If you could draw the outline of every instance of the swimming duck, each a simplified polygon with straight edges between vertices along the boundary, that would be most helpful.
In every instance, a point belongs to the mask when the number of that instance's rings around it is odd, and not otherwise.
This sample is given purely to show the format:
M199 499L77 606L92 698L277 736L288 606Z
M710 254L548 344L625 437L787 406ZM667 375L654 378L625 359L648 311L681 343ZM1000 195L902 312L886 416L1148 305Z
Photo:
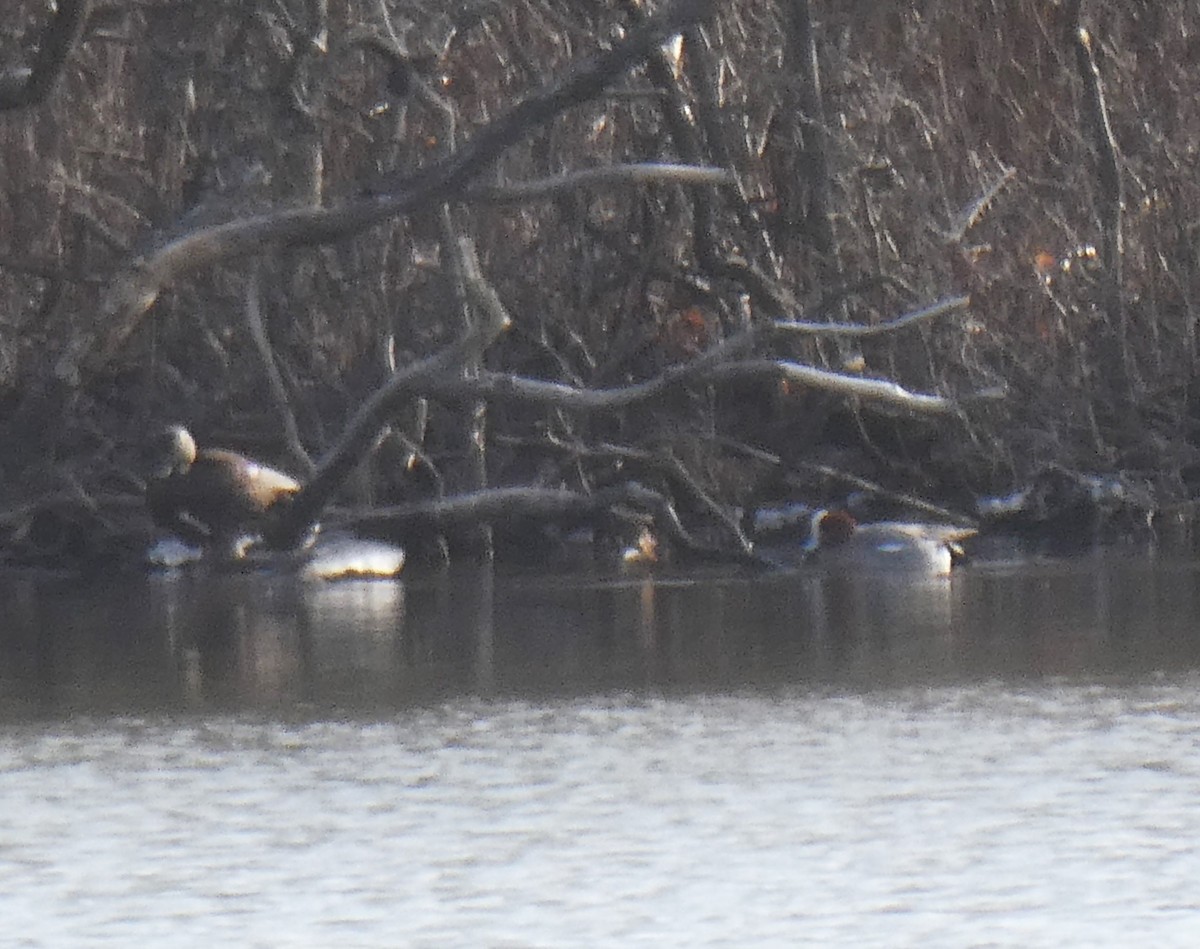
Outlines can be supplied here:
M161 528L172 531L182 540L237 558L244 553L247 536L255 533L274 504L298 491L301 485L289 475L261 464L236 452L222 449L198 449L194 438L186 428L175 424L164 430L151 444L153 464L146 491L146 503L154 522Z
M948 575L953 565L964 558L961 542L977 533L973 528L923 523L879 522L860 525L848 512L818 510L812 515L810 535L807 544L808 556L823 565L831 565L869 572L876 571L920 572L938 576Z

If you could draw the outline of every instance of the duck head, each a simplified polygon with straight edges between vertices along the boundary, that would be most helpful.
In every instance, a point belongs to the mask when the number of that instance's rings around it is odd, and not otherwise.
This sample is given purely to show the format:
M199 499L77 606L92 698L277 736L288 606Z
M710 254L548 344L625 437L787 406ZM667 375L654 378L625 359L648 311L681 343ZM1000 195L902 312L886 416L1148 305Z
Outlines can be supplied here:
M163 479L175 474L185 475L197 458L197 445L191 433L181 425L171 425L159 432L150 442L147 448L149 460L149 471L151 479Z

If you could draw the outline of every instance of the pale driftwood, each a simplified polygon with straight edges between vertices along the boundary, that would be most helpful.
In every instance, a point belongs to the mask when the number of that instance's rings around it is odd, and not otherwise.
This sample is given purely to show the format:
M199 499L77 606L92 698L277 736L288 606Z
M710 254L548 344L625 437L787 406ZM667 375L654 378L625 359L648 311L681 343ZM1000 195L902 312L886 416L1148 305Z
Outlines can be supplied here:
M541 405L571 411L591 412L610 411L647 401L673 386L690 380L714 383L747 378L782 378L804 386L925 414L944 414L956 411L959 405L954 399L910 391L891 381L847 375L779 359L758 358L703 365L688 364L644 382L608 389L582 389L564 384L526 378L507 373L485 372L474 378L439 378L424 384L421 391L446 399L482 398Z
M780 377L790 382L832 393L926 414L944 414L956 412L959 406L954 399L930 394L913 392L892 381L847 375L779 359L763 358L738 361L714 367L708 377L713 381L760 377L765 378Z
M649 380L620 387L593 389L485 370L467 379L457 372L398 372L385 387L389 406L403 395L419 393L444 399L485 399L541 405L568 411L589 412L612 411L645 402L678 385L689 382L717 382L748 378L784 378L801 385L921 413L944 414L958 409L957 400L931 394L912 392L891 381L844 374L778 359L741 357L758 343L761 333L753 327L734 336L684 364L670 368ZM890 331L965 304L965 298L955 298L876 326L860 328L871 334ZM476 278L467 284L476 306L482 304L507 320L502 304L476 270ZM807 324L806 332L858 332L853 324L813 324ZM363 411L381 397L379 392ZM769 324L767 328L774 330L780 324ZM783 324L789 329L797 324Z
M833 335L845 337L866 337L890 333L913 324L929 320L949 312L966 309L970 303L970 297L960 296L942 300L888 321L876 324L834 323L810 321L778 320L770 324L771 329L783 333L792 333L802 335Z
M473 202L496 204L526 202L536 199L549 198L565 192L612 185L663 183L686 185L721 186L734 184L736 180L732 172L722 168L664 163L636 163L580 170L542 179L498 185L484 185L472 187L466 197Z

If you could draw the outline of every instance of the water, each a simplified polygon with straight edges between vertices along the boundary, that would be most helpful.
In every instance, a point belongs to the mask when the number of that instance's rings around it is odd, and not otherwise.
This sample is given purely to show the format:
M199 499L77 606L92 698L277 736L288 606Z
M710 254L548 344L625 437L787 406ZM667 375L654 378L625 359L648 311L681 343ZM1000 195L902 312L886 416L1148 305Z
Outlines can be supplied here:
M768 581L710 575L698 583L462 576L439 582L318 586L242 577L139 580L83 589L72 583L8 580L0 657L0 889L6 945L491 946L703 945L928 946L1193 945L1200 920L1195 842L1200 836L1200 653L1195 565L1096 559L1085 563L970 569L943 583L888 584L806 574Z

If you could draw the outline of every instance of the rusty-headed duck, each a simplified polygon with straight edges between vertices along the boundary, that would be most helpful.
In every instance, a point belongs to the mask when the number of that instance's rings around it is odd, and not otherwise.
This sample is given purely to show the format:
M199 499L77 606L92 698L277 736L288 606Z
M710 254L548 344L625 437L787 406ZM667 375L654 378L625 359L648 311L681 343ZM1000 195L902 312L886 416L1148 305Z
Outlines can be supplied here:
M818 511L813 514L808 544L809 556L819 564L867 572L894 571L942 576L948 575L953 565L963 558L961 542L977 533L973 528L924 523L884 522L860 524L846 511Z

